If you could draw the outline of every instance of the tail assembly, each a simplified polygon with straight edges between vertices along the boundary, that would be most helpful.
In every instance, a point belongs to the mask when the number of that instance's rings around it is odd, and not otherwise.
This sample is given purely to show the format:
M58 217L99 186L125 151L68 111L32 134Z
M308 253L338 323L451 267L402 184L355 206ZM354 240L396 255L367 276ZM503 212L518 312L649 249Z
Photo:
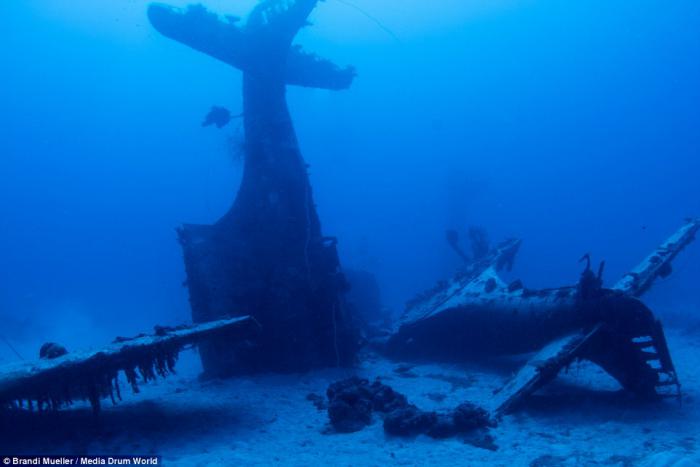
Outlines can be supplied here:
M221 17L200 5L193 5L182 9L159 3L149 5L148 18L154 28L163 35L243 71L252 71L260 64L260 44L274 44L286 54L286 83L292 85L333 90L341 90L349 88L356 74L353 67L340 68L331 61L305 51L299 46L288 47L299 28L303 27L309 14L317 2L313 0L299 0L294 2L277 0L261 2L254 10L245 26L240 26L238 17Z

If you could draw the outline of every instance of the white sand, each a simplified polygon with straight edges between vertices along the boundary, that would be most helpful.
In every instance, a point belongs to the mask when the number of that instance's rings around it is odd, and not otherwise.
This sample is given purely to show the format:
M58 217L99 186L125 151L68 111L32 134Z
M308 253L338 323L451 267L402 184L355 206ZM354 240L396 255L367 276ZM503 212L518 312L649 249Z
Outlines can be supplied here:
M505 419L491 432L499 448L497 452L475 447L458 439L435 440L422 436L412 439L385 437L379 415L372 425L354 434L324 434L329 426L326 412L317 410L305 397L311 392L323 395L330 382L355 374L372 379L378 376L423 409L451 408L464 401L481 402L516 368L511 361L482 367L429 364L414 365L414 377L404 377L394 371L399 363L371 355L357 371L326 370L300 375L262 375L220 381L198 382L193 354L188 356L179 375L143 387L141 395L129 395L117 406L106 405L95 428L88 409L76 409L54 416L40 417L41 423L32 422L32 442L20 430L0 444L3 452L10 448L17 452L87 454L161 454L164 465L297 465L301 466L434 465L534 465L689 466L700 465L700 337L671 332L668 340L685 391L682 407L675 399L643 406L615 390L616 384L597 368L587 364L578 365L533 399L527 408ZM71 442L57 441L65 435L71 437ZM434 394L446 396L438 403Z

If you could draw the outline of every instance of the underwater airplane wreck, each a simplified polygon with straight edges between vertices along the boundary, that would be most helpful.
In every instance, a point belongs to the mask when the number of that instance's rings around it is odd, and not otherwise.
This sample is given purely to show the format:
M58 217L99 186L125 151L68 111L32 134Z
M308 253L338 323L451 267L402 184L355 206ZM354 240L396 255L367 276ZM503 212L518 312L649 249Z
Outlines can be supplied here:
M259 338L260 348L234 350L229 341L214 339L200 347L200 354L206 375L218 376L247 371L300 371L316 367L352 364L359 342L343 299L347 285L336 250L336 239L323 234L308 175L308 165L302 156L286 100L287 85L342 91L350 86L355 76L353 67L340 67L292 43L317 4L317 0L278 1L268 0L256 4L243 25L236 17L221 17L200 5L178 8L158 3L151 4L148 9L149 22L163 36L231 66L243 74L244 171L235 201L227 213L212 225L184 224L178 232L183 251L193 321L202 322L238 315L252 315L264 329Z
M678 230L611 288L602 287L602 267L594 274L588 262L578 285L539 290L525 289L519 280L507 285L497 275L498 270L511 266L520 244L520 240L508 240L496 246L481 258L468 264L451 280L440 284L411 302L382 350L393 356L459 360L482 356L534 353L527 363L504 387L494 394L487 408L494 420L511 412L531 394L555 378L560 371L578 359L590 360L600 366L628 390L645 398L663 396L680 397L680 385L660 321L639 299L658 279L670 275L672 261L695 237L700 228L700 219L692 219ZM40 360L17 362L0 367L0 408L35 410L63 408L76 400L88 400L95 411L99 411L101 398L120 399L119 373L123 372L133 391L138 393L138 384L172 373L180 349L216 338L226 338L230 343L253 338L263 330L254 319L245 316L174 328L156 327L154 334L127 338L119 337L102 349L44 355Z
M496 246L482 257L470 263L451 280L444 282L410 302L395 331L386 344L386 351L392 355L430 357L454 360L486 356L536 353L512 380L493 396L489 409L497 417L514 410L524 398L555 378L559 372L577 359L588 360L598 365L618 381L623 388L643 397L666 396L680 397L680 385L661 323L639 298L650 289L656 279L670 275L672 261L694 238L700 227L700 219L691 219L612 287L606 288L602 286L603 262L596 273L592 270L588 254L583 259L587 264L577 285L539 290L526 289L519 279L507 285L498 277L498 271L511 266L520 244L520 240L508 240Z
M242 26L237 17L221 17L196 4L183 9L156 3L150 5L147 12L150 23L161 34L227 64L243 72L244 174L233 206L213 225L184 224L177 232L183 253L194 326L171 335L141 336L138 341L117 342L92 352L67 354L0 369L0 405L22 406L21 401L33 401L30 406L59 408L75 399L89 400L96 411L101 398L114 396L118 372L122 370L135 390L137 368L145 382L156 374L167 375L174 365L174 355L185 345L196 342L206 376L213 377L253 371L303 371L314 367L352 365L359 347L359 337L342 300L348 285L340 267L335 238L323 235L308 176L308 167L301 154L286 100L286 85L337 90L349 88L355 76L353 67L340 67L292 43L319 0L268 0L257 3ZM223 123L230 115L216 117L210 117ZM244 345L254 337L256 346Z
M317 0L268 0L257 4L244 27L234 18L221 18L200 6L179 9L154 3L149 9L150 21L161 34L242 70L245 137L245 174L232 209L213 225L186 225L178 232L184 255L194 325L155 329L154 334L119 339L98 350L67 352L55 343L44 348L40 360L14 363L0 368L0 408L13 410L62 409L76 399L88 401L97 412L103 399L120 399L119 377L122 372L134 392L138 392L138 384L171 373L179 350L197 344L205 372L215 376L247 371L296 371L325 366L353 366L358 346L349 311L342 306L346 286L333 239L323 235L313 201L306 163L301 156L284 95L287 84L335 90L347 89L356 75L351 67L342 68L292 45L293 39L317 4ZM691 219L610 289L603 286L603 265L595 272L587 256L585 269L577 285L540 290L527 290L519 280L506 285L497 272L512 265L521 241L510 239L471 258L455 276L412 301L381 348L391 357L463 360L477 356L535 353L519 373L491 398L487 411L495 419L515 410L528 396L555 378L559 372L577 359L590 360L604 369L627 390L644 397L680 396L680 385L661 323L640 299L656 280L671 273L671 262L692 241L700 228L700 219Z

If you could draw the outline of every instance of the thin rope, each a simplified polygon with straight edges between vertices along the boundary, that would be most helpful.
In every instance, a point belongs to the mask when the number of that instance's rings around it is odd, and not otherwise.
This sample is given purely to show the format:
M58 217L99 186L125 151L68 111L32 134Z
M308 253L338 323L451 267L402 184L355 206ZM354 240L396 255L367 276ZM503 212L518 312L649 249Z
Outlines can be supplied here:
M397 35L390 29L378 19L365 10L359 6L347 0L335 0L338 2L357 11L367 18L373 22L381 29L399 43L401 43L401 41Z
M22 356L14 347L4 335L0 335L0 337L5 343L15 354L18 357L22 360L25 360Z

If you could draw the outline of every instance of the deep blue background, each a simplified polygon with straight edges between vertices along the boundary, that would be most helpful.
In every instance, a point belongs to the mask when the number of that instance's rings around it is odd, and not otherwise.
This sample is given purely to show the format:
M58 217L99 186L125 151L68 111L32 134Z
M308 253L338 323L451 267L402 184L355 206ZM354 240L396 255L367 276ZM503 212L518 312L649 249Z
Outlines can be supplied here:
M608 284L634 265L689 216L700 215L700 1L457 1L353 0L396 33L398 41L357 10L338 0L327 0L313 14L314 27L302 31L297 42L341 64L354 64L360 73L351 91L337 92L290 88L289 99L326 234L339 236L342 259L347 266L371 269L379 277L387 305L398 312L410 296L449 275L459 263L444 241L444 229L478 224L487 228L495 241L507 235L525 239L513 274L533 288L575 282L581 267L576 261L585 251L608 261ZM100 343L117 334L135 334L156 324L189 321L183 266L174 230L182 222L212 222L226 211L235 195L241 164L234 151L241 139L237 122L222 131L198 125L212 103L225 106L240 111L240 72L160 36L147 24L145 0L11 0L0 3L0 135L0 333L26 355L36 352L36 343L54 339L72 348ZM667 318L692 319L700 313L700 245L694 245L676 262L676 273L649 294L646 301ZM206 4L222 13L245 13L254 2L217 0ZM0 359L15 358L0 342Z

